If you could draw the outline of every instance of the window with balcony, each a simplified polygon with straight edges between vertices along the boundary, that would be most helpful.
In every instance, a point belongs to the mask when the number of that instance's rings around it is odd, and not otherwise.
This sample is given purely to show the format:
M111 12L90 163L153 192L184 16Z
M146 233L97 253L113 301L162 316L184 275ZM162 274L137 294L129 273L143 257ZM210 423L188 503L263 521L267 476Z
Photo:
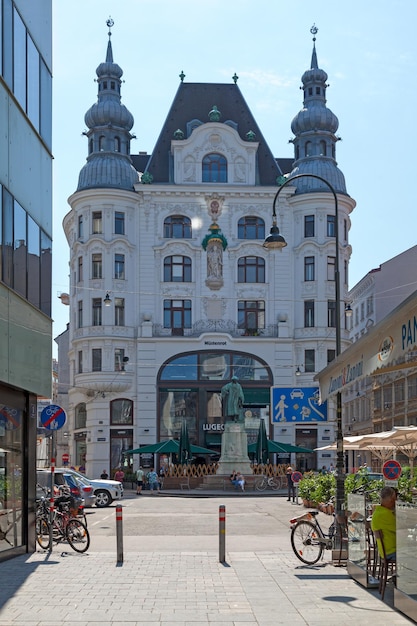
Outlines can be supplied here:
M328 327L335 328L336 328L336 302L332 300L328 300Z
M82 351L78 351L78 372L79 374L83 373L83 353Z
M117 348L114 352L114 370L120 372L124 372L125 370L125 360L124 362L125 354L125 350L121 348Z
M173 255L165 258L164 261L164 282L191 282L191 258L186 256L178 255Z
M250 334L255 331L265 328L265 301L238 301L238 328L246 331Z
M191 300L164 300L164 328L172 328L172 334L182 335L184 328L191 328Z
M306 300L308 301L304 301L304 327L314 327L315 325L315 304L313 300Z
M95 326L101 326L102 324L102 299L100 298L94 298L92 301L92 325Z
M116 298L114 299L115 321L115 326L124 326L125 324L125 302L124 298Z
M250 256L252 257L243 257L238 260L238 283L265 283L265 260L260 257Z

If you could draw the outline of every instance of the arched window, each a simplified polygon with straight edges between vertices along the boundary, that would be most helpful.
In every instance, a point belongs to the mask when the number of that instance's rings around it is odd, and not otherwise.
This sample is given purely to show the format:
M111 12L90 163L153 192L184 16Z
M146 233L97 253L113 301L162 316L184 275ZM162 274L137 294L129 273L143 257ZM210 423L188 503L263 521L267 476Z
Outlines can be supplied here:
M326 156L326 142L323 140L321 140L320 143L320 156Z
M265 263L264 259L260 257L249 256L247 257L243 257L238 260L238 283L265 283Z
M117 399L110 402L110 421L111 425L133 425L133 401L126 399Z
M86 404L84 403L79 403L75 408L75 429L86 428L86 417L87 419Z
M166 217L164 224L164 238L179 238L190 239L192 235L191 221L188 217L180 215Z
M265 225L264 220L258 217L254 216L245 216L238 221L238 239L258 239L265 240Z
M180 255L174 255L164 258L164 282L191 282L191 259L192 258Z
M116 152L120 152L120 139L117 135L115 138L114 136L114 148Z
M93 140L94 139L90 138L88 146L89 146L89 153L90 155L93 151Z
M227 160L222 154L212 153L204 156L202 163L202 182L227 183Z
M312 142L308 141L305 145L305 156L307 157L312 155Z
M101 135L99 138L99 151L104 151L104 147L105 139L104 135Z

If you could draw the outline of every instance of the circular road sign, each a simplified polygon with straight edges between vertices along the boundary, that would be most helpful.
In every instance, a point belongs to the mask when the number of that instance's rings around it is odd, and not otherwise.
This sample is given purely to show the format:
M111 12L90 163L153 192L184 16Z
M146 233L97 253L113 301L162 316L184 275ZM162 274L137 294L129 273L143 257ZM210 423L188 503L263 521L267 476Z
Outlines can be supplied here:
M382 472L385 479L392 480L396 480L400 477L402 470L401 466L399 462L395 460L387 460L383 465Z
M56 405L49 405L42 410L40 418L43 427L49 430L57 430L63 427L66 421L66 415L64 410L60 407Z
M9 407L5 405L0 405L0 427L6 430L15 430L19 428L21 424L21 411L15 408Z
M293 483L297 483L296 484L302 479L302 475L301 472L297 471L295 471L291 474Z

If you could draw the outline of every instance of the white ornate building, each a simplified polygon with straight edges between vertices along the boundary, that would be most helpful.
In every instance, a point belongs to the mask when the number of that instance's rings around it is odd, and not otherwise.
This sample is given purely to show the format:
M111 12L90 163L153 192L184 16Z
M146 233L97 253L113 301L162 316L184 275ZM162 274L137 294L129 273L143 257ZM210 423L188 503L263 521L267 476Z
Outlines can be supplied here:
M88 158L80 174L77 189L69 199L71 208L63 223L70 250L70 378L68 415L71 438L71 464L86 465L88 475L96 475L105 467L112 471L123 461L122 451L179 435L181 421L186 417L192 442L219 452L222 424L220 389L235 374L245 390L245 422L249 440L255 439L261 415L268 418L270 438L314 448L334 439L334 416L318 408L314 375L335 357L335 202L329 188L313 178L302 178L283 188L277 208L278 225L289 246L279 253L262 246L270 228L273 201L284 175L315 174L327 180L338 193L341 284L341 300L345 299L348 278L350 214L356 203L347 193L344 178L336 163L337 118L326 106L327 74L319 68L314 44L310 68L302 76L304 105L292 122L295 160L274 158L234 79L230 84L186 83L184 73L152 154L129 154L133 117L120 101L122 69L113 61L110 31L106 59L97 69L98 100L86 113ZM300 469L320 466L331 460L311 454L296 459ZM348 335L343 322L342 346L347 345Z

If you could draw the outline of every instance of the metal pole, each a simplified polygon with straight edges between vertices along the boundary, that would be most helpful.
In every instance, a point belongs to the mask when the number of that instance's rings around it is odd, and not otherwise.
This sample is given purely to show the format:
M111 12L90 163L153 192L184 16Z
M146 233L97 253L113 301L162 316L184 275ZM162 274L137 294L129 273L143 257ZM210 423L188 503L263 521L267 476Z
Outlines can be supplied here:
M53 530L54 508L54 484L55 486L54 477L56 460L55 451L55 438L56 434L54 430L52 430L51 440L50 457L50 462L51 474L50 479L49 518L49 551L52 552L53 542Z
M116 527L117 549L117 563L119 564L123 563L123 527L122 506L117 504L116 509Z
M334 198L335 210L335 245L336 249L335 262L335 314L336 318L335 323L336 357L340 355L341 351L341 309L340 286L340 269L339 228L339 219L338 200L336 192L333 186L325 179L318 175L306 173L302 173L287 179L279 188L274 197L272 219L273 217L273 227L271 230L271 238L275 241L268 247L275 248L281 248L287 245L282 236L273 235L272 231L275 227L278 233L280 233L276 227L276 205L279 195L285 186L300 178L308 177L319 180L329 188ZM335 504L336 516L336 522L339 516L344 514L344 499L345 495L344 474L344 449L342 415L342 399L341 392L338 390L336 400L336 437L337 447L336 470L336 500Z
M225 528L226 524L226 509L225 505L220 505L219 508L219 562L224 564L226 560L225 555L225 538L226 532Z

